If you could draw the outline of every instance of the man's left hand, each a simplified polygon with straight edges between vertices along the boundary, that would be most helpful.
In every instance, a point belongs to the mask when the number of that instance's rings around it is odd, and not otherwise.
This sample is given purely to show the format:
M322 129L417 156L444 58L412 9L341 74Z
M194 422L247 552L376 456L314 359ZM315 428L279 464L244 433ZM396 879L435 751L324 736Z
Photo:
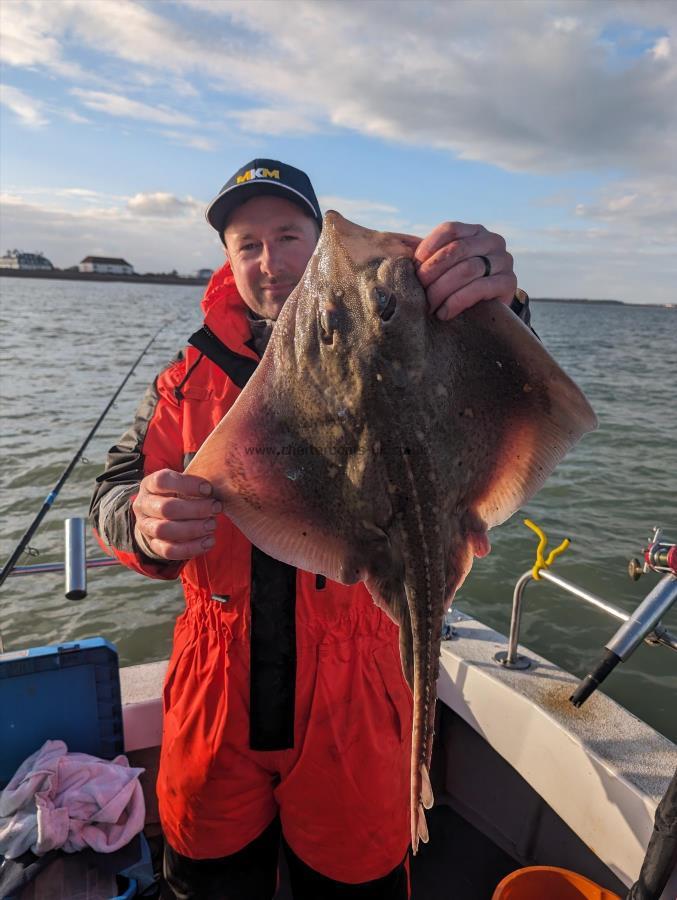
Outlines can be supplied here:
M518 282L513 271L513 257L506 249L506 243L502 236L488 231L482 225L473 225L457 222L445 222L438 226L418 244L414 257L418 277L425 289L430 311L439 318L445 320L451 319L472 305L487 299L498 299L508 306L513 301ZM490 269L489 274L485 274L487 266L483 257L487 258Z

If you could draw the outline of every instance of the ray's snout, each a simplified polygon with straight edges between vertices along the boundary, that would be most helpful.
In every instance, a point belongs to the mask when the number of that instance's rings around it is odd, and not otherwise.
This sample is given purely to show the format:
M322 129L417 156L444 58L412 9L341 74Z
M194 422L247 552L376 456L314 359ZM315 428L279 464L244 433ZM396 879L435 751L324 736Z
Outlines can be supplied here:
M335 210L328 210L324 216L322 234L316 250L316 255L330 250L341 253L348 258L354 266L362 266L377 258L395 260L399 258L412 259L420 239L414 236L396 234L388 232L382 232L362 227L348 220Z
M349 233L352 229L356 232L365 231L365 229L347 220L338 211L329 209L325 213L323 219L323 232L326 229L345 233Z

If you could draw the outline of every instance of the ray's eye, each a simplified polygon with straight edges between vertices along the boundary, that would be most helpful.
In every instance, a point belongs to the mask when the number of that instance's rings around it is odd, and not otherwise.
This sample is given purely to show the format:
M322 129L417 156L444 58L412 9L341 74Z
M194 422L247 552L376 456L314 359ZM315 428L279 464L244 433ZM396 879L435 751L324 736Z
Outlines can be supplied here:
M383 321L388 321L394 314L396 307L396 299L394 294L379 286L373 288L372 296L376 302L379 315Z
M320 337L323 343L330 345L333 343L334 332L336 327L336 315L335 311L324 307L320 312L319 323L320 321Z

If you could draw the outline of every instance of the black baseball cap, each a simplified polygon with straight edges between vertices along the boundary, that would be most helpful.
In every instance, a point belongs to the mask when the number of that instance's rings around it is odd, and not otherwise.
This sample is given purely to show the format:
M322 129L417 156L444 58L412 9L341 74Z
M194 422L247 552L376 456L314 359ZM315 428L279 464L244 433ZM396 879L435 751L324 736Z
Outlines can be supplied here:
M217 231L222 239L228 217L235 208L254 197L264 195L278 196L295 203L316 220L320 228L322 227L322 216L318 201L309 178L303 171L277 160L267 159L254 159L238 170L226 183L206 211L206 219Z

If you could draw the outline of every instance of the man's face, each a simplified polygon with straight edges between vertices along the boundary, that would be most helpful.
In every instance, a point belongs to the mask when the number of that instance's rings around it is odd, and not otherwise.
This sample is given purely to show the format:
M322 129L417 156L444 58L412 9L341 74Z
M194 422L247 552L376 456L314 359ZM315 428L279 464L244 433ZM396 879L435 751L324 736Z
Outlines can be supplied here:
M276 319L283 305L301 278L317 242L319 229L314 219L307 215L295 204L285 199L269 196L261 196L250 200L235 209L229 219L224 234L228 256L239 293L251 310L267 318Z

